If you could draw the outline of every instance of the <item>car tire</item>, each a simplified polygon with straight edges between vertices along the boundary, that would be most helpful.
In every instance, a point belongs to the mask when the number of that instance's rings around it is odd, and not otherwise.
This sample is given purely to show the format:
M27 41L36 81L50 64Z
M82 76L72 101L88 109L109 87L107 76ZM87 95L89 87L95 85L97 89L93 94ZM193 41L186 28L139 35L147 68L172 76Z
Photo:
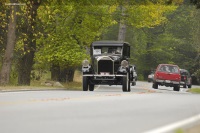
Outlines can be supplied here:
M130 76L128 72L127 79L127 92L130 92L131 91L131 87ZM129 76L128 77L128 75L129 75Z
M191 83L189 86L188 84L188 88L191 88L192 87Z
M132 84L132 86L135 86L136 85L136 81L133 81Z
M89 89L90 91L94 91L94 84L89 84Z
M185 84L184 83L183 88L187 88L187 85Z
M127 91L127 77L123 76L125 77L122 77L122 91L125 92Z
M88 77L87 76L83 76L82 84L83 86L83 91L88 91Z
M128 84L127 92L130 92L131 91L131 87L130 82L129 80L128 82L127 86Z
M137 80L133 79L132 84L132 86L135 86L136 85L136 81Z
M127 76L123 76L122 81L122 91L125 92L130 92L130 80L128 78L128 74Z
M157 89L158 89L158 83L156 82L154 82L152 86L152 88Z
M180 91L180 86L174 86L173 90L176 91Z

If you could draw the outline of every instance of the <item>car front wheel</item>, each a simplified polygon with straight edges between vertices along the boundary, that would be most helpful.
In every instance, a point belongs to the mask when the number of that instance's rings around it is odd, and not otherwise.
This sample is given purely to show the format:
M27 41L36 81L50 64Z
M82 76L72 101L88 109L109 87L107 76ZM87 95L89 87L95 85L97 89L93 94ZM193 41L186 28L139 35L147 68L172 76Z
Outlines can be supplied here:
M136 81L134 81L133 83L132 81L132 86L135 86L136 85Z
M126 77L125 75L122 79L122 88L123 92L130 92L130 80L128 78L128 74Z
M158 89L158 83L154 82L152 86L152 88L157 89Z
M84 76L83 77L82 83L83 87L83 91L88 91L88 77Z
M173 90L176 91L180 91L180 86L174 86Z
M90 91L94 91L94 84L89 84L89 89Z
M136 85L136 81L137 80L133 79L132 84L132 86L135 86Z
M183 86L183 88L187 88L186 82Z
M188 88L191 88L192 87L191 83L189 86L188 84Z

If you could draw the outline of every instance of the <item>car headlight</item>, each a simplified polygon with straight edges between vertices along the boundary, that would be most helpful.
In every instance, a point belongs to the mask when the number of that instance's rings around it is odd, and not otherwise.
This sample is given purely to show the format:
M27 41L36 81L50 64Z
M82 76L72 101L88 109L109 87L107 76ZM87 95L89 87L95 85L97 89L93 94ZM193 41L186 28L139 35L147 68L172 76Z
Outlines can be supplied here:
M86 59L87 60L83 60L82 65L84 67L88 67L89 65L89 61Z
M128 65L128 61L124 60L121 62L121 66L123 67L127 67Z

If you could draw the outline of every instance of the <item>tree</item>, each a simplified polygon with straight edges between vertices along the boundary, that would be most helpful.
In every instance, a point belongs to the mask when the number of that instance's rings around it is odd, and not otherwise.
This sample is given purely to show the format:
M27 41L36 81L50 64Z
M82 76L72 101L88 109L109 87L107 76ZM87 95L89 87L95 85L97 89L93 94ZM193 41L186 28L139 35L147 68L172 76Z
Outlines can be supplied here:
M148 36L151 38L148 41L148 48L145 52L146 58L145 62L143 59L144 64L140 66L147 66L146 69L155 68L158 64L163 63L170 63L179 65L179 67L189 70L192 74L194 71L198 70L199 66L199 62L194 60L196 59L195 58L199 60L198 55L199 43L197 37L199 35L198 30L198 17L196 17L194 8L195 7L186 5L183 5L178 7L175 11L167 16L168 22L156 27L147 30Z
M196 4L196 8L199 9L200 7L200 0L190 0L190 3L194 4L195 6Z
M11 65L13 53L14 47L15 46L16 34L15 35L16 27L17 16L16 14L17 10L17 6L14 5L14 6L11 4L10 13L9 23L8 27L7 42L5 53L3 60L3 63L2 68L0 74L0 83L1 85L5 85L9 83L10 73L11 69ZM16 3L17 3L17 0L10 0L11 3Z
M26 23L26 28L23 32L24 36L23 41L24 46L23 55L19 60L18 73L18 84L21 85L30 85L30 76L33 64L34 64L34 56L36 49L36 35L35 37L36 29L36 22L37 10L41 3L41 1L39 0L37 1L33 0L29 0L31 1L26 1Z
M88 55L88 47L92 42L93 40L98 39L104 29L113 23L111 17L109 13L115 7L105 6L90 6L90 7L72 3L70 5L69 3L66 5L54 4L54 6L44 6L39 9L43 12L39 13L39 17L41 17L42 22L47 24L44 28L46 33L48 33L48 35L42 38L41 43L40 51L37 52L36 58L37 62L42 64L45 60L51 67L52 75L52 79L57 80L66 81L61 79L60 75L65 75L65 77L69 77L68 81L72 81L73 76L73 72L76 68L80 66L83 59L89 58ZM43 11L45 7L46 12Z
M195 48L195 51L198 51L194 53L193 51L194 55L195 54L193 66L191 72L192 70L193 74L196 78L192 80L195 81L196 79L196 85L197 83L200 84L200 37L199 39L200 33L200 11L199 9L197 10L193 10L193 17L196 19L193 19L193 23L191 24L193 28L192 29L192 35L193 39L192 37L193 42L192 45L193 43L193 48Z
M0 42L1 46L4 44L4 39L5 33L4 33L6 29L7 24L6 21L6 11L8 11L7 8L8 10L8 6L5 5L5 1L0 1L0 6L1 4L0 9L0 28L1 26L0 35ZM0 47L1 48L2 50L2 47Z
M8 29L7 27L8 19L7 21L8 16L7 18L8 15L6 15L8 11L8 7L10 7L5 5L5 1L0 1L0 6L1 4L0 9L0 62L4 62L1 60L3 60L4 52L5 54L6 39L7 38L6 33ZM1 67L2 63L1 65L0 63L0 69Z
M153 41L156 37L157 36L163 32L159 33L162 29L158 28L154 28L159 30L157 30L154 34L153 32L154 27L160 27L167 22L167 18L166 14L172 13L172 12L176 10L177 6L173 5L169 6L161 3L156 4L152 3L145 4L141 4L137 3L139 4L132 4L134 5L126 4L123 5L125 9L124 8L123 13L125 15L121 15L120 11L117 10L116 13L117 15L114 16L115 21L119 23L115 24L120 27L119 24L122 19L125 25L118 29L123 29L123 30L127 29L128 33L124 32L121 33L126 33L126 35L121 35L121 37L118 36L118 39L122 37L126 39L119 39L122 40L129 41L132 46L132 51L131 53L133 58L130 59L132 64L133 63L138 66L138 70L141 71L145 71L145 77L147 74L149 70L150 72L149 67L154 68L157 63L155 60L156 59L152 60L154 58L152 54L151 53L150 47L152 46L154 42ZM104 38L110 36L111 33L117 33L115 28L115 32L112 32L104 35ZM160 52L165 51L161 49L164 47L158 47L158 51L157 54L160 50ZM115 37L116 39L116 35L112 35ZM164 57L159 60L163 60ZM126 27L128 28L123 28ZM139 40L140 42L137 41ZM151 60L149 59L152 58Z
M59 73L55 74L58 80L59 75L64 75L63 72L67 74L68 72L73 76L73 69L80 66L82 59L88 58L88 47L92 41L101 39L103 31L107 31L109 26L117 25L121 17L124 19L128 27L153 27L166 21L164 14L169 10L173 9L173 6L165 7L164 4L172 4L182 1L180 0L171 0L166 3L166 0L143 0L139 1L133 0L128 0L129 4L127 4L127 0L120 1L116 0L111 1L103 0L85 0L78 2L75 0L70 1L58 0L60 1L52 0L43 0L45 1L37 0L21 0L19 1L26 4L26 10L22 9L21 16L22 18L18 26L20 32L18 32L16 54L19 60L18 71L18 85L30 85L30 75L34 64L41 67L46 66L52 69L58 67ZM121 16L118 9L119 4L126 8L125 16ZM148 10L143 14L141 14L143 10ZM138 18L136 12L142 17ZM155 10L159 7L159 11ZM153 19L145 19L150 17ZM35 53L37 54L35 58Z

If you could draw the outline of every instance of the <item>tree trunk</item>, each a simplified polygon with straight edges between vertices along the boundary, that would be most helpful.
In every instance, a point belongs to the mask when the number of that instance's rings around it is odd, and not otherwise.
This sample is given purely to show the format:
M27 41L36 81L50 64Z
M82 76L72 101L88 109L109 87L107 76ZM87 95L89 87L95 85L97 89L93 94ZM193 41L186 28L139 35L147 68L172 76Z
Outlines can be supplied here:
M75 69L73 68L69 68L68 70L67 68L66 77L66 82L72 82L74 77Z
M7 43L5 52L3 60L2 68L0 74L0 83L1 85L5 85L9 83L10 77L11 66L13 54L16 38L16 33L15 35L16 27L17 14L16 16L17 8L17 6L12 6L11 4L10 12L10 16L8 28L7 39ZM11 3L15 3L18 1L16 0L10 0Z
M60 75L59 80L61 82L67 82L67 69L65 68L60 70L60 74L58 75Z
M122 16L120 20L119 29L118 37L118 41L125 41L126 30L126 26L124 18L125 14L124 11L125 13L125 8L122 6L121 5Z
M59 81L60 75L60 66L58 65L53 64L51 67L51 80L55 81Z
M27 35L27 38L23 40L24 44L24 53L25 53L21 59L19 59L18 79L18 85L30 85L30 78L32 67L34 63L33 58L34 60L34 56L36 49L36 40L34 36L35 31L36 23L37 10L39 6L41 1L29 0L31 1L27 2L27 29L24 34Z
M73 68L66 68L62 69L57 65L52 65L51 70L51 80L63 82L71 82L73 81L75 69Z

